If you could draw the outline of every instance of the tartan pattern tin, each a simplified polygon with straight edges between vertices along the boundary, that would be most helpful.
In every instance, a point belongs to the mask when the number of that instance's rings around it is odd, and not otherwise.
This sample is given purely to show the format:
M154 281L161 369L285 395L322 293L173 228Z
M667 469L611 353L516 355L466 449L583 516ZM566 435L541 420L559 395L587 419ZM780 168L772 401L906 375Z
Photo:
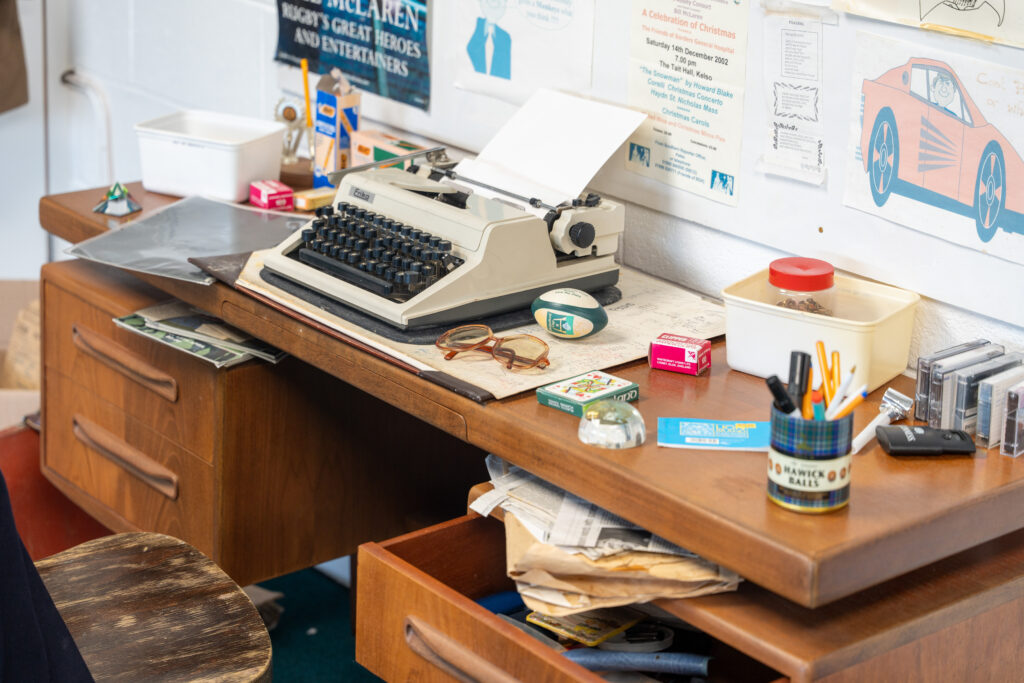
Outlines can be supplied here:
M768 480L768 494L771 500L782 507L795 511L805 513L821 513L830 512L841 508L849 502L850 488L849 483L841 489L817 494L809 494L803 491L794 491L778 485L774 481Z
M851 448L853 425L853 412L840 420L807 420L782 413L773 404L771 411L771 446L781 453L807 459L826 459L845 454Z
M803 513L826 513L842 508L849 502L852 470L852 457L849 453L852 439L853 414L838 420L806 420L781 413L773 405L771 412L771 448L768 455L768 472L767 493L770 500L784 508Z

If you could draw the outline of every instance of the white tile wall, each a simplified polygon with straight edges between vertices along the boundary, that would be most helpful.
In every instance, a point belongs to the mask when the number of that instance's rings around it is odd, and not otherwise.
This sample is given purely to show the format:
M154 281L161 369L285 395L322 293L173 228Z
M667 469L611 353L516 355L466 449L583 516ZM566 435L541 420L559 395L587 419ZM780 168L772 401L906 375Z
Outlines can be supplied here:
M100 83L108 97L112 114L115 179L128 180L140 177L135 124L183 108L207 109L267 118L277 98L276 75L272 59L276 41L276 4L274 0L181 0L174 2L147 2L143 0L111 0L98 9L96 4L81 0L49 0L48 11L49 30L51 163L52 191L57 192L104 184L104 166L95 142L102 131L85 96L59 83L60 73L71 67Z
M262 33L264 29L263 15L272 13L270 8L238 0L180 0L176 2L136 2L131 27L135 41L134 63L131 72L131 84L141 92L161 96L189 108L200 108L238 114L260 114L266 75L272 57L264 49Z

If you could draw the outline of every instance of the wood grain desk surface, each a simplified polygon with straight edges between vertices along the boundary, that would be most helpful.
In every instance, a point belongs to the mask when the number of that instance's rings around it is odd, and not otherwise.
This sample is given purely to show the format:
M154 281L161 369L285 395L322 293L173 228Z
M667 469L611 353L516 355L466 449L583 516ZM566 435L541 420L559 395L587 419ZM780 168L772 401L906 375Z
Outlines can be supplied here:
M802 515L779 508L767 499L764 454L658 448L655 429L658 416L768 420L769 395L762 379L728 370L724 342L713 345L711 374L700 378L651 369L642 360L613 369L613 373L640 384L639 408L647 421L647 443L639 448L617 451L586 447L576 439L577 418L539 405L531 392L481 406L303 324L238 291L217 283L208 287L142 275L149 282L434 425L525 468L652 531L739 572L752 581L807 608L825 604L1024 527L1024 461L981 450L973 457L891 458L874 445L855 457L850 506L827 515ZM43 197L39 215L43 229L72 242L82 241L124 221L91 213L102 189ZM137 182L127 186L147 212L175 199L146 192ZM857 432L877 414L880 389L856 413ZM913 380L900 376L890 385L913 396Z

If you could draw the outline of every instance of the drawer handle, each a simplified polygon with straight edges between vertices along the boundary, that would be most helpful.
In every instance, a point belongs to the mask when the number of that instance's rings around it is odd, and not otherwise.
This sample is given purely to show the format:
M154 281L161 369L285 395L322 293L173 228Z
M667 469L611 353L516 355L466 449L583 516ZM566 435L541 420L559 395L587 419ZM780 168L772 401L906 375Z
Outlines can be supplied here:
M87 419L75 414L72 419L73 434L83 444L123 468L123 469L171 500L176 500L178 496L178 476L173 472L138 450L120 440L113 434Z
M521 683L520 681L468 649L442 632L418 618L407 615L405 622L405 638L411 650L444 672L464 683L494 682L499 683Z
M74 324L72 328L72 339L75 346L85 353L161 396L172 403L177 401L178 385L174 378L141 360L115 343L92 331Z

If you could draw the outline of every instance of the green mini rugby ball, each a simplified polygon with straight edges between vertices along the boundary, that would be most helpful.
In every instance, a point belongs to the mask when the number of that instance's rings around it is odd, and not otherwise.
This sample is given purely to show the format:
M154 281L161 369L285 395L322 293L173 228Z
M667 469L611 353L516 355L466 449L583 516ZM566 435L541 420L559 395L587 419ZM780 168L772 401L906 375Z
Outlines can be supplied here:
M532 303L531 310L537 323L552 335L567 339L580 339L599 332L607 325L608 318L604 309L593 296L581 290L572 288L560 288L543 293Z

